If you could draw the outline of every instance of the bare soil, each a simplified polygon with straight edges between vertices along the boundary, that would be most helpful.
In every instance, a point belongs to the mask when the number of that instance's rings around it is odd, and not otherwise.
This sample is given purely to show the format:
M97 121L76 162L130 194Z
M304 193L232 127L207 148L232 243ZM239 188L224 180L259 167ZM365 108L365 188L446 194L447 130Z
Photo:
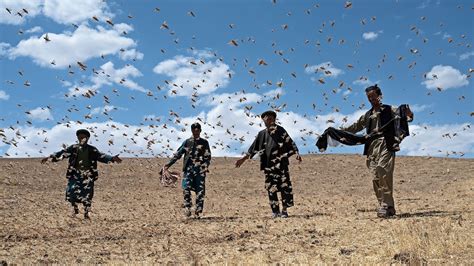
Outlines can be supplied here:
M296 206L289 210L289 219L272 219L262 174L259 170L258 161L249 160L239 169L234 168L235 158L214 158L206 182L206 198L203 219L186 219L182 213L182 188L161 187L157 174L166 159L127 159L121 164L99 165L100 175L96 185L91 220L84 220L82 215L71 217L72 209L64 199L66 162L41 165L38 159L0 159L0 213L1 217L0 240L0 264L59 263L198 263L203 264L228 263L232 264L293 263L305 264L324 263L431 263L474 264L473 234L474 160L419 157L397 157L394 182L397 216L392 219L380 219L376 217L376 201L363 155L306 155L300 165L292 158L290 167ZM176 163L173 170L179 170L182 163Z

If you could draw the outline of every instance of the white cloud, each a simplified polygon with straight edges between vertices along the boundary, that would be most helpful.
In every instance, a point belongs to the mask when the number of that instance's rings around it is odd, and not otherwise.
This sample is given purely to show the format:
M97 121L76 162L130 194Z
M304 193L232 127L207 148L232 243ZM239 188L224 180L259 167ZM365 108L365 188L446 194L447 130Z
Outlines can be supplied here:
M67 87L68 87L72 86L72 82L66 80L60 79L62 80L59 80L62 85L62 86Z
M132 65L128 64L122 68L115 68L113 63L109 61L101 66L100 69L96 70L94 75L90 77L91 85L75 84L68 89L67 97L86 96L91 96L91 93L96 94L100 93L100 88L105 85L114 85L114 84L145 93L149 92L130 78L141 77L142 73L136 68Z
M278 113L277 120L288 132L291 137L298 145L301 151L301 138L307 138L313 147L319 133L321 135L327 126L325 122L320 118L304 117L300 114L293 112L284 112L282 113Z
M330 78L335 78L344 73L344 71L335 67L332 63L332 62L328 61L330 62L326 62L316 65L309 66L305 68L305 72L309 74L314 73L320 73L322 77L323 76L332 77Z
M41 7L44 1L45 0L2 0L0 3L0 13L1 11L0 20L0 24L9 24L18 25L24 23L26 18L31 18L37 16L41 11ZM5 9L11 10L11 14ZM27 13L22 9L25 9L29 12ZM21 16L17 14L19 12Z
M45 107L40 107L33 109L28 112L27 115L29 118L37 121L41 121L52 120L53 118L51 114L49 109Z
M191 52L194 57L199 58L206 59L211 58L215 56L217 56L217 54L216 54L210 50L198 50L192 49Z
M116 84L121 85L130 89L139 91L144 92L148 92L146 90L135 82L128 78L131 77L139 77L143 74L136 68L132 65L127 65L123 68L115 69L113 63L109 61L100 67L103 72L101 75L93 76L92 80L95 84L99 85L106 84L112 84L112 82Z
M117 23L119 24L114 24L113 28L118 32L121 33L128 33L134 30L134 29L131 25L124 23Z
M459 60L466 60L470 58L472 56L474 56L474 51L470 51L472 52L467 52L460 55Z
M94 115L95 114L104 113L104 112L108 113L114 110L118 110L117 109L115 106L111 105L106 105L102 107L97 107L92 109L90 113L90 114Z
M29 34L33 33L42 32L43 30L40 26L36 26L32 28L25 31L25 33L29 33Z
M47 42L42 38L46 35L39 37L32 37L28 39L20 41L17 46L9 49L10 58L13 59L19 56L27 56L33 58L34 62L42 66L57 68L64 68L70 65L75 65L77 61L84 62L91 58L98 57L102 55L115 54L121 50L133 47L137 44L132 39L122 36L114 29L108 30L100 26L95 29L91 29L84 25L80 25L73 33L61 33L63 34L48 33L48 36L51 41ZM54 60L55 66L49 63Z
M230 105L224 103L213 106L208 112L202 112L194 116L184 117L177 117L179 121L170 122L166 119L148 115L146 123L153 125L127 125L117 122L82 123L73 122L57 125L51 128L23 127L12 129L6 127L2 147L12 142L16 145L9 145L7 152L11 157L44 156L60 149L62 144L71 144L75 142L75 131L80 128L87 128L92 131L91 144L98 147L101 151L111 154L120 154L124 156L137 156L141 157L158 156L169 156L174 152L184 139L190 137L190 124L199 120L203 128L202 134L211 144L213 156L238 156L248 148L258 132L263 129L263 124L257 113L249 112L239 105ZM473 146L474 133L469 124L447 124L445 125L410 125L411 135L403 141L401 154L421 156L421 155L440 156L451 155L460 156L464 153L474 153ZM278 112L277 122L285 128L301 150L315 150L314 145L318 136L329 126L337 127L354 122L367 111L359 110L350 114L330 113L313 117L309 117L293 112ZM339 152L347 149L347 145L340 148L332 148L327 152ZM242 95L252 98L254 93ZM227 95L218 95L218 97L227 97ZM362 146L358 146L361 152Z
M263 98L263 96L259 94L255 93L250 93L236 92L234 93L225 93L212 96L208 96L206 100L207 104L214 106L222 105L225 104L225 105L234 107L249 104L255 103L261 101Z
M423 105L416 104L412 104L414 105L410 105L410 109L416 114L417 112L421 112L429 108L432 108L433 105L429 105L421 104Z
M375 83L372 81L367 77L360 77L360 78L352 82L354 85L367 86L375 84L376 82Z
M258 103L256 104L261 103L265 101L270 101L274 98L278 96L282 96L285 92L280 88L276 88L278 89L271 90L267 92L262 95L257 93L245 93L241 91L240 92L217 94L219 95L212 95L205 98L205 103L212 106L224 105L228 107L234 108L236 107L247 106L249 109L252 104Z
M107 3L102 0L87 0L75 1L53 0L45 0L44 2L43 11L44 15L52 19L58 23L64 24L77 23L90 19L94 16L101 18L108 18L114 16L108 11Z
M0 100L7 100L10 98L10 94L9 96L5 91L1 90L0 91Z
M363 33L362 37L366 40L372 41L376 39L378 37L378 33L374 32L365 32L367 33Z
M82 95L84 96L88 94L95 93L93 94L98 93L98 87L94 86L89 87L73 86L68 89L67 97L73 97Z
M75 131L80 128L88 128L92 133L90 144L95 146L103 152L131 157L170 156L186 138L190 137L190 124L196 121L198 117L208 120L215 117L220 112L217 108L210 111L207 115L202 113L197 116L183 118L180 125L166 124L156 124L152 127L145 125L127 125L117 122L83 123L79 124L73 121L66 124L57 125L51 128L21 127L14 130L9 128L5 129L6 138L4 138L4 142L16 144L8 146L7 153L10 157L45 156L61 149L63 144L68 145L76 143ZM211 143L213 156L237 155L241 153L228 149L225 145L231 145L240 142L236 140L227 140L230 136L226 132L227 127L231 129L230 124L214 129L206 123L201 122L203 129L203 135L207 134ZM225 117L244 123L248 120L241 120L247 117L243 112L225 112ZM252 127L248 126L235 131L245 135L244 130ZM252 133L257 132L259 126L255 123ZM220 121L229 121L223 119Z
M153 114L150 115L147 115L143 116L143 120L146 121L154 121L152 120L158 121L162 121L160 120L164 118L161 116L157 116Z
M321 115L318 115L316 119L318 125L317 132L319 133L323 133L323 132L327 127L331 126L337 128L343 126L348 126L358 120L367 110L358 110L353 113L349 114L343 114L339 112L330 113Z
M63 124L49 128L22 127L13 130L6 129L7 140L16 144L8 147L7 153L11 156L17 157L46 155L59 149L62 144L72 144L75 140L74 132L79 128L91 128L97 136L92 138L92 144L96 146L101 150L113 154L120 153L124 156L169 156L174 152L184 139L190 136L190 125L194 122L199 121L203 128L203 137L208 138L211 145L213 156L240 156L250 145L258 132L263 129L263 122L258 116L260 112L268 108L263 106L271 103L276 94L283 94L283 90L279 88L260 95L255 93L244 93L215 95L215 99L227 100L223 102L212 102L212 108L207 112L202 112L193 116L183 117L173 115L173 123L162 117L146 116L146 124L150 123L154 126L142 125L126 125L116 122L86 123L69 122L67 126ZM331 125L339 125L348 120L356 120L364 111L359 111L353 114L345 115L339 113L327 114L316 118L308 117L292 112L279 112L277 121L285 127L301 149L309 149L314 150L314 144L318 135L322 133L325 128ZM327 119L333 119L337 124L328 124ZM247 109L248 106L253 106L259 110ZM109 140L113 141L113 145L108 145ZM245 97L246 101L239 101Z
M8 43L0 42L0 56L3 56L8 55L9 51L9 50L11 47L12 46Z
M278 89L274 89L264 93L264 99L265 97L272 98L282 96L284 93L283 89L281 88L276 88Z
M2 13L0 17L0 23L11 24L17 25L24 23L26 18L32 18L38 15L42 14L61 24L80 23L89 19L95 16L102 20L113 17L113 14L109 12L106 1L100 0L62 1L64 0L2 0L0 3L0 9ZM6 7L11 10L11 14L6 11ZM25 9L29 12L27 13L22 9ZM19 12L22 16L18 15Z
M424 1L416 8L420 9L424 9L430 6L431 0L426 0Z
M187 57L179 55L171 59L163 61L156 65L153 70L155 73L165 75L171 78L171 80L167 86L169 90L169 95L186 96L190 96L195 92L201 95L209 94L221 88L226 87L230 80L229 73L233 74L228 65L218 60L212 61L203 60L202 58L194 57Z
M343 96L347 96L351 94L352 92L352 90L346 90L343 92Z
M128 60L142 60L144 56L144 54L138 51L135 50L137 49L130 49L123 52L120 52L119 55L120 58L125 61Z
M442 39L445 40L443 39L448 39L452 37L451 34L447 33L449 32L437 31L439 32L436 32L432 35L438 36L442 35Z
M414 155L419 156L423 155L436 156L457 155L459 156L463 153L474 153L474 131L469 124L447 124L443 125L410 125L410 130L411 136L407 137L401 144L402 152L408 155Z
M170 123L167 119L156 118L155 116L146 116L147 123L153 123L153 127L146 125L126 125L116 122L84 123L70 122L66 124L57 125L52 128L21 127L13 130L9 128L5 130L7 142L16 144L8 147L7 153L13 157L36 156L47 155L59 149L62 144L70 144L75 142L75 130L82 128L92 129L93 133L92 144L96 146L101 150L113 154L120 153L125 156L169 156L176 150L184 139L190 137L190 125L199 120L203 128L203 137L209 138L214 156L239 156L244 150L242 145L249 146L259 130L263 129L261 119L241 106L237 99L232 106L227 103L216 104L207 112L202 112L194 116L174 118L174 123ZM260 99L266 100L277 93L282 93L280 89L269 92L265 95L250 94L242 93L239 97L247 97L253 104ZM215 95L219 98L226 98L228 95ZM109 141L114 142L109 147Z
M81 128L87 128L92 134L89 144L96 146L101 151L114 155L119 153L123 156L164 156L172 154L173 150L178 147L180 143L176 135L182 135L175 127L163 128L153 128L146 126L125 125L117 122L83 123L79 124L73 121L66 124L65 123L57 125L51 128L25 127L20 127L13 130L9 128L5 130L6 137L3 142L16 143L8 146L7 153L12 157L46 156L54 152L61 150L62 145L69 145L77 142L75 131Z
M446 89L461 87L469 84L467 77L467 75L463 74L458 70L451 66L435 65L426 75L426 80L421 83L429 89L435 89L440 88L445 90Z
M91 115L100 114L109 113L113 111L121 110L126 111L129 109L127 108L121 107L117 107L113 105L106 105L102 107L97 107L92 109L90 113Z

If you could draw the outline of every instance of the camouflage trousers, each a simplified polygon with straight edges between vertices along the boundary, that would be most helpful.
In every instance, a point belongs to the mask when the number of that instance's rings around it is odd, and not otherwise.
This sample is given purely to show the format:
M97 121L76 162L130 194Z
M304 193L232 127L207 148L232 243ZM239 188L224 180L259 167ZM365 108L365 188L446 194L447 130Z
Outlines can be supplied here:
M285 169L280 169L264 170L265 176L265 187L268 192L269 199L271 208L273 213L279 213L279 201L278 197L277 192L280 192L281 194L283 208L293 207L294 203L292 188L292 184L290 178L289 171L286 167Z
M204 205L205 189L205 174L192 172L185 172L183 177L182 184L184 200L184 208L191 208L192 204L191 191L194 191L196 194L196 208L195 212L200 214L203 210Z
M79 171L77 171L72 177L68 178L68 181L66 189L66 201L67 201L74 205L77 203L81 203L85 206L90 208L94 194L94 179L90 177L86 174L84 174Z

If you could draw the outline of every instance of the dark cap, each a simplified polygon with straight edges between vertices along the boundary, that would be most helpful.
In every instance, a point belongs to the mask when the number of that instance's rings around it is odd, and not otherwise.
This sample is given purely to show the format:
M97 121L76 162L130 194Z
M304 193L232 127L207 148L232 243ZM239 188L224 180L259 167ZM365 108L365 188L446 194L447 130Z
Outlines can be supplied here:
M191 126L192 131L193 129L197 128L201 130L201 126L197 121L195 124L194 122Z
M76 136L79 136L79 134L83 134L87 136L89 139L90 135L90 132L88 130L84 129L80 129L76 131Z
M272 111L273 110L270 110L263 112L260 116L262 119L267 116L272 116L274 118L278 117L277 116L276 112Z
M365 92L368 93L371 91L375 91L377 94L378 95L382 95L382 91L381 90L378 86L377 84L370 86L365 89Z

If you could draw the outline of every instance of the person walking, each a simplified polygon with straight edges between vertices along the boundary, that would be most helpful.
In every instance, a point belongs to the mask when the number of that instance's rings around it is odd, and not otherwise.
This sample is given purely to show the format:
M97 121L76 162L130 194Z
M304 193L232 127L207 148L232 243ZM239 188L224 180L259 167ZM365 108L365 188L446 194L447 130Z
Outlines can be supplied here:
M276 124L277 113L271 110L263 113L260 116L264 123L266 128L260 131L245 155L235 162L235 167L240 167L247 159L251 158L257 154L260 156L260 169L265 173L265 187L268 193L272 214L272 218L280 217L284 218L288 217L288 208L294 205L292 186L289 173L289 158L296 153L296 158L300 163L302 160L296 145L287 132L282 126ZM280 213L279 201L277 192L280 192L282 201L282 209Z
M79 208L77 204L83 204L84 208L84 219L90 219L89 213L91 209L93 196L94 196L94 184L98 177L97 162L107 163L112 162L120 163L123 161L117 156L110 156L99 151L96 147L92 146L87 143L90 137L90 132L85 129L80 129L75 132L79 143L71 145L62 150L42 159L40 163L45 164L50 158L53 163L68 157L68 169L67 167L66 177L68 181L66 191L66 200L70 202L73 208L73 216L79 214Z
M170 160L164 167L163 171L168 171L169 166L170 167L184 155L183 164L183 175L182 184L184 200L185 216L190 218L192 205L191 191L196 192L196 206L194 214L196 218L199 218L203 211L204 206L205 188L205 181L206 175L209 171L209 167L211 160L211 152L209 144L207 140L200 137L201 129L201 125L196 122L191 125L192 136L184 141Z

